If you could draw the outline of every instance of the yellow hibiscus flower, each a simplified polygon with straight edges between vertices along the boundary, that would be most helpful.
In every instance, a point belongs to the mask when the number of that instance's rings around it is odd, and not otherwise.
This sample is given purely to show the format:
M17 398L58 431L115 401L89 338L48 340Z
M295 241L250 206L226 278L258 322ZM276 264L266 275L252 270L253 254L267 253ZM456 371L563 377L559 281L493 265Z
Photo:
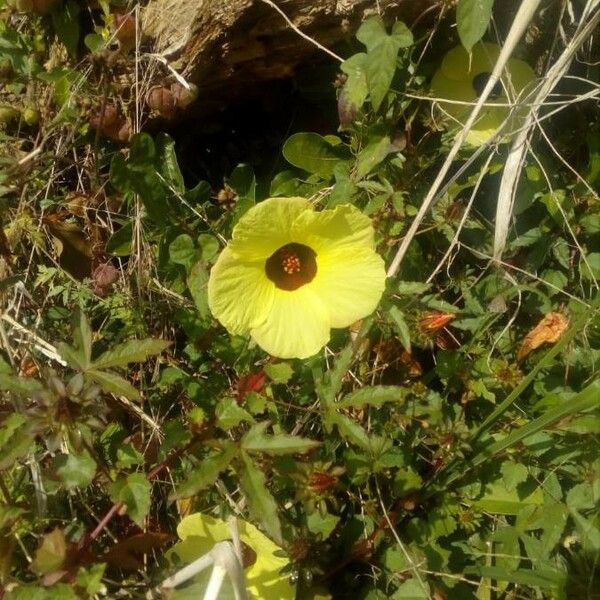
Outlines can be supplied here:
M474 47L470 56L462 46L450 50L445 56L439 69L435 74L431 83L431 91L434 97L467 104L457 104L440 101L439 106L450 122L459 125L463 125L487 82L500 53L500 47L492 43L479 43ZM526 88L536 78L532 68L522 60L510 58L500 80L488 98L489 105L485 105L466 139L469 144L477 146L486 142L506 119L511 109L510 105L522 100L527 94ZM501 141L507 142L523 121L525 107L515 109ZM505 104L505 106L491 106L494 104Z
M385 286L385 270L383 260L374 250L374 231L370 220L352 205L340 205L333 209L316 212L308 200L298 197L265 199L245 213L234 228L231 240L222 252L211 271L208 286L208 302L213 315L233 334L250 334L257 344L271 355L283 358L304 358L314 355L329 341L331 328L343 328L372 313L377 306Z
M280 574L281 570L290 564L290 559L286 557L283 550L251 524L238 518L237 524L243 551L244 568L248 592L251 598L260 599L275 598L283 600L292 600L296 597L295 588L291 581L289 574ZM231 534L228 524L223 520L200 513L194 513L184 518L177 527L177 532L181 541L168 551L167 556L173 563L175 556L183 563L189 564L208 552L219 542L231 539ZM211 568L194 577L194 581L198 588L194 590L194 597L201 598L201 591L207 584ZM231 594L231 584L226 577L220 596L228 598Z

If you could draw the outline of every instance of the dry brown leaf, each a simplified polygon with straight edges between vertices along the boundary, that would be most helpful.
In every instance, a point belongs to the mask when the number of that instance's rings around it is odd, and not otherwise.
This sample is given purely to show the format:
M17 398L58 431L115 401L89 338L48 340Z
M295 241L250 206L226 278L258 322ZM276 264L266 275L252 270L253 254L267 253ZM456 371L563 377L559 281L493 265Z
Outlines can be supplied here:
M525 337L517 354L517 362L522 361L530 352L546 343L556 343L568 327L570 321L563 314L556 312L546 314L537 325Z

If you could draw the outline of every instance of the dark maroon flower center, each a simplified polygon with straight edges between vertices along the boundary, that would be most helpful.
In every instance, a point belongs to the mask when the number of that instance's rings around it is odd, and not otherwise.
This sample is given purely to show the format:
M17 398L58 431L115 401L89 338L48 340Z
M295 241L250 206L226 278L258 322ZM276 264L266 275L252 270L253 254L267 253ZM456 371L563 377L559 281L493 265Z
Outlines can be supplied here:
M313 280L317 272L316 253L309 247L305 245L297 243L290 243L283 246L273 253L267 260L265 264L265 271L268 278L280 289L292 291L308 283Z
M472 86L476 93L479 98L487 84L491 74L490 72L482 72L475 76L472 81ZM489 96L490 99L496 98L502 95L503 89L501 81L498 81L494 86Z

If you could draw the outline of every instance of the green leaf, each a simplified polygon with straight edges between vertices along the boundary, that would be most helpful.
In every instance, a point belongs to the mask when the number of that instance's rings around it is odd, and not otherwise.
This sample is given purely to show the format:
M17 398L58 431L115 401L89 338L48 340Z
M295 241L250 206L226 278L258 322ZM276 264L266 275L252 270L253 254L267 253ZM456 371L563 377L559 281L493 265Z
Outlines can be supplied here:
M393 27L392 34L388 35L382 20L379 16L373 16L365 21L358 30L356 36L367 48L367 56L364 65L369 93L374 110L378 110L388 92L393 79L396 68L396 62L399 49L413 44L413 37L409 29L401 22L396 22Z
M84 353L61 341L57 346L58 353L67 363L72 368L79 371L85 371L89 365L86 365L86 361Z
M20 458L28 454L32 447L34 441L34 437L31 432L31 424L25 416L14 413L8 416L4 421L0 429L0 471L14 466L16 461Z
M222 450L204 459L195 467L193 471L182 483L178 484L175 492L170 497L171 501L178 499L191 497L213 485L219 476L229 465L238 452L237 447L233 442L226 442Z
M30 397L35 393L43 389L42 385L37 379L22 377L7 373L0 373L0 390L9 392L19 396Z
M67 490L78 488L84 488L91 484L95 476L97 465L90 453L84 448L81 453L71 453L67 455L60 455L55 458L55 464L59 476L62 480Z
M365 68L371 103L375 112L379 109L389 90L393 79L396 68L396 63L399 47L393 40L387 36L384 40L374 48L368 52Z
M292 366L288 363L282 362L280 363L270 364L266 365L264 369L266 373L273 383L278 384L283 384L287 383L292 376L294 372Z
M91 369L86 372L85 376L100 385L105 392L112 393L118 396L124 396L129 399L136 400L140 398L139 392L125 379L109 371L100 371Z
M157 160L157 165L159 166L160 172L169 187L176 193L182 195L185 193L185 186L183 177L179 168L175 148L175 142L168 134L161 132L156 136L155 145Z
M567 402L549 410L541 416L516 429L503 438L491 444L471 459L471 466L477 466L487 461L530 436L549 427L567 417L592 408L600 406L600 379L588 385L585 389Z
M307 526L310 532L320 537L321 540L326 540L331 534L336 527L340 520L339 516L332 515L328 513L325 516L321 515L319 511L316 511L307 515Z
M368 95L368 88L366 71L367 57L367 53L359 53L352 56L341 64L341 70L348 75L338 99L338 113L340 122L342 126L350 124L355 118L358 112L363 105Z
M79 310L74 314L74 337L75 347L80 353L83 359L83 367L84 369L89 367L91 361L92 347L92 338L93 334L86 316L83 311Z
M208 295L207 290L209 274L204 261L198 261L191 269L187 281L188 288L193 299L196 307L201 317L205 318L209 316L210 312L208 304Z
M331 178L334 172L335 167L343 158L340 148L331 144L317 133L296 133L286 140L283 149L283 154L286 160L291 164L310 173L316 174L325 179Z
M249 456L242 452L242 461L243 465L240 471L240 486L248 503L250 513L257 522L261 523L266 533L278 544L282 544L281 526L277 508L277 504L267 486L267 482L264 470L253 462Z
M215 236L207 233L199 234L197 241L201 251L201 256L203 261L208 262L215 258L219 252L220 246L219 242Z
M152 138L148 134L140 133L132 138L129 157L128 161L121 153L115 154L111 162L110 173L110 181L120 192L138 194L145 207L149 217L159 225L163 227L165 220L165 215L169 210L168 197L171 193L158 172L161 165L157 163L159 156Z
M253 169L250 165L240 164L233 171L227 181L228 185L235 191L240 199L247 199L254 203L256 199L255 195L256 191L256 179Z
M493 579L500 581L506 581L518 584L547 588L556 586L560 584L562 580L561 574L557 571L553 571L538 569L534 571L526 569L510 571L502 568L491 566L466 566L463 572L469 575Z
M385 386L365 386L345 396L336 406L340 408L362 408L368 405L376 407L379 407L388 402L400 403L404 401L408 395L410 389L397 386Z
M80 6L75 0L68 0L64 4L60 4L51 12L53 25L59 39L67 48L72 57L76 56L80 33L79 20Z
M494 0L459 0L456 11L457 29L463 47L470 53L472 48L484 35L490 22Z
M181 234L172 241L169 246L169 257L172 262L184 266L187 270L193 265L197 258L198 254L194 241L188 234Z
M138 526L143 527L144 520L150 509L150 500L151 484L143 473L133 473L124 478L120 478L111 485L111 499L115 502L122 502L126 505L129 516Z
M600 552L600 530L595 523L581 515L577 510L571 509L570 511L581 539L583 549L590 553L596 553Z
M216 408L215 413L219 427L226 431L244 422L254 423L254 418L243 408L237 403L236 399L230 397L226 397L219 401Z
M158 339L147 338L142 340L130 340L105 352L91 364L94 369L101 370L116 367L124 367L133 362L144 362L150 357L159 354L169 346L170 342Z
M474 506L482 510L493 514L516 515L527 505L532 504L541 505L544 501L544 495L541 487L534 488L534 491L522 499L516 488L508 489L502 478L487 485L483 497L474 502Z
M391 143L389 137L383 136L381 138L369 141L366 147L358 154L356 166L356 176L358 180L362 179L368 174L388 156L395 148Z
M388 311L388 314L393 323L396 332L401 343L407 352L411 353L411 345L410 330L404 318L402 311L397 306L393 305Z
M261 452L272 456L289 454L294 453L306 453L322 444L319 442L296 436L278 433L273 435L265 435L264 431L269 426L270 422L263 422L253 426L242 439L241 444L242 449L248 452Z
M94 53L99 53L105 50L107 46L107 41L100 35L96 33L88 33L84 38L84 43L87 48Z
M127 256L131 253L133 230L133 222L130 221L126 223L111 236L108 241L106 247L106 251L111 254L117 256Z

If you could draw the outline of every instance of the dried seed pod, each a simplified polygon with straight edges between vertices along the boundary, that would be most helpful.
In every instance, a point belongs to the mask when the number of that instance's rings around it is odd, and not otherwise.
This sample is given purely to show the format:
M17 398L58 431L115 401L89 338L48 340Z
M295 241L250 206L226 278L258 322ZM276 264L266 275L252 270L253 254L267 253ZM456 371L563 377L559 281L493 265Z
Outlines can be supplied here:
M176 108L176 100L171 90L162 86L155 86L149 90L146 101L149 108L154 112L165 118L171 118L174 116Z
M171 91L175 100L177 107L181 109L185 109L197 99L199 93L198 86L189 83L187 88L178 82L171 84Z

